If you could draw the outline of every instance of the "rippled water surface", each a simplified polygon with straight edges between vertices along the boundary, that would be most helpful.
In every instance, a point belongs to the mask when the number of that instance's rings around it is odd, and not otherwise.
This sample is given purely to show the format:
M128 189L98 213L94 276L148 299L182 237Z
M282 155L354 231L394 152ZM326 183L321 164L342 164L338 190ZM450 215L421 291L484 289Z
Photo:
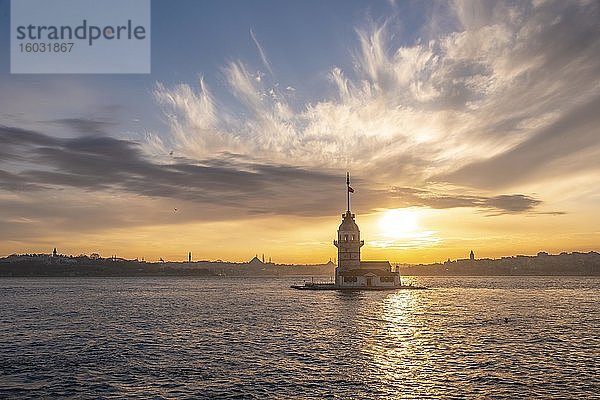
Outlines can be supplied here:
M365 398L600 398L600 278L479 277L475 278L412 278L412 282L436 288L426 291L368 292L300 292L288 288L294 279L137 278L0 279L0 397L21 398L57 397L88 398Z

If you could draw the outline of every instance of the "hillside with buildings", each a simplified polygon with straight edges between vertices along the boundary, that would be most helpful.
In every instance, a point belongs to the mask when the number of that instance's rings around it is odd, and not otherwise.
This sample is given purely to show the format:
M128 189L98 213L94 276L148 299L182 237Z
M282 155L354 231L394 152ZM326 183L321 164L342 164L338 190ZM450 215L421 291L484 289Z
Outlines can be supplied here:
M115 257L103 258L96 254L74 256L55 254L30 254L12 255L0 259L0 277L67 276L228 276L333 276L336 265L331 260L324 264L301 265L281 264L254 257L250 261L239 263L218 260L214 261L162 262L148 262L135 259L131 260ZM442 263L411 265L399 265L401 276L453 276L540 275L593 275L600 276L600 256L598 252L591 251L587 253L576 252L553 255L541 252L534 256L519 255L497 259L477 259L473 256L468 259L448 260Z
M557 255L551 255L545 252L540 252L535 256L519 255L497 259L476 259L472 251L469 259L448 260L443 263L412 265L400 266L401 275L426 276L452 275L485 276L508 275L536 275L540 276L567 275L600 275L600 254L594 251L586 253L576 252L568 253L564 252Z
M149 262L135 259L131 260L115 257L103 258L96 254L75 256L58 254L56 248L52 254L30 254L12 255L0 259L0 277L57 276L295 276L332 276L335 265L330 260L327 264L299 265L277 264L254 256L249 262L240 263L221 261L191 261L191 256L188 262Z

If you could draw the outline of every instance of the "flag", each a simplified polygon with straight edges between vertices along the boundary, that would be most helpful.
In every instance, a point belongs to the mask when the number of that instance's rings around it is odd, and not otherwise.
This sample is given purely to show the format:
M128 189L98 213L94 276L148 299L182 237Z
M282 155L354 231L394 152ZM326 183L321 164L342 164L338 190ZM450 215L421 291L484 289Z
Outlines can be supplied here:
M354 189L352 187L348 186L348 192L350 193L354 193Z

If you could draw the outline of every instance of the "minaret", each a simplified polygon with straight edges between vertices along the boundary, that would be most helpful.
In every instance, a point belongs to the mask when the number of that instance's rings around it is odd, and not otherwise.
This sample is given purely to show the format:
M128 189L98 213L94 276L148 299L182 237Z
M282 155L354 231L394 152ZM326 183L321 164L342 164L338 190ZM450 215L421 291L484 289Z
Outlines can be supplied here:
M471 250L470 253L469 257L471 261L474 261L475 260L475 256L473 250Z
M337 240L334 240L334 244L338 249L338 270L341 271L360 268L360 248L364 245L364 241L360 241L360 231L355 221L355 214L351 213L350 208L350 194L355 191L350 185L349 174L347 174L347 210L345 214L342 214L342 222L338 229Z

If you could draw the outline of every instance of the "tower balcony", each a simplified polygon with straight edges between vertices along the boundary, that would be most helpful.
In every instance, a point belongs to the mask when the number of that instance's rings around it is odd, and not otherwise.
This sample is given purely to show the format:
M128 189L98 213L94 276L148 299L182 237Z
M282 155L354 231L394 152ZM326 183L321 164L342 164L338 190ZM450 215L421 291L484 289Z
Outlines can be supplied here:
M352 247L353 247L359 244L361 248L364 244L364 240L356 241L358 240L353 240L343 241L333 240L333 243L335 247L339 248L340 246L345 248Z

